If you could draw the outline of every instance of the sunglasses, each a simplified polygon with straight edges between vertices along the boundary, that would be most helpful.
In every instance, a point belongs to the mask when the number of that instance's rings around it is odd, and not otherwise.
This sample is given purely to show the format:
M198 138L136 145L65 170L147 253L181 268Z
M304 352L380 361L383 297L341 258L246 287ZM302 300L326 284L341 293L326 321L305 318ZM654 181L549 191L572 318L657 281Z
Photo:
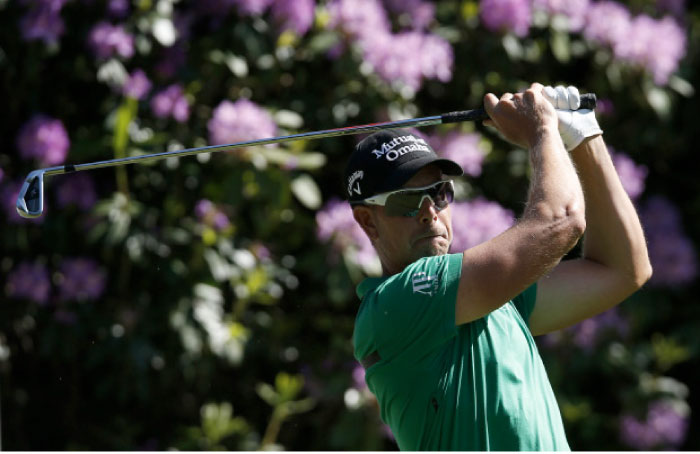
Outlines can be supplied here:
M363 200L362 203L380 206L384 206L388 216L416 217L425 198L429 198L438 211L447 207L454 199L454 185L452 180L447 180L438 182L428 186L415 188L405 188L376 195Z

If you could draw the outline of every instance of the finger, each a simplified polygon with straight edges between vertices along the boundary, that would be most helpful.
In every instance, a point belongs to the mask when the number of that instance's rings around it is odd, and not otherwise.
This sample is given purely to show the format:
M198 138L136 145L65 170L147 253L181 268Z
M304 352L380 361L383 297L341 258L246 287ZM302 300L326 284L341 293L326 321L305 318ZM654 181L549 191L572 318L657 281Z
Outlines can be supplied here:
M546 99L555 107L556 107L557 103L557 93L553 86L547 86L543 88L543 94Z
M535 82L536 83L532 83L530 87L530 90L537 92L541 92L543 89L544 88L542 84Z
M555 108L558 109L569 110L568 96L568 92L564 86L559 85L555 87L556 93L557 93L556 100Z
M499 100L498 99L495 95L491 93L488 93L484 96L483 101L484 107L487 113L490 117L493 111Z
M494 122L490 119L487 119L482 122L483 125L488 127L495 128L496 128L496 126Z
M513 98L513 94L508 92L502 95L500 99L502 101L511 100L509 99Z
M574 110L578 110L580 106L580 94L578 89L574 86L567 87L568 97L568 103L569 109Z

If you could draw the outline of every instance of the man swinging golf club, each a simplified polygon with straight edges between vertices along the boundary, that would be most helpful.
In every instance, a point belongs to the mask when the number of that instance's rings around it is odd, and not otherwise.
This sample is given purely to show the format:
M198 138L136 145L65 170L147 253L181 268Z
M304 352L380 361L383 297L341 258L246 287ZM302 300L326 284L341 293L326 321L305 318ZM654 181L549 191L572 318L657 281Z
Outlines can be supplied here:
M383 277L363 280L356 291L361 299L354 332L355 357L366 367L366 382L378 400L383 421L389 425L401 450L569 450L558 406L533 337L572 325L613 307L641 287L652 274L640 221L615 171L592 110L578 110L580 101L577 88L532 86L522 94L486 95L483 102L490 119L486 124L497 128L506 139L529 150L532 178L523 214L513 227L489 241L460 253L447 254L456 225L451 224L452 177L463 173L455 162L438 158L425 142L402 130L378 131L358 144L346 167L345 184L355 219L372 241L383 266ZM560 261L585 233L581 258Z

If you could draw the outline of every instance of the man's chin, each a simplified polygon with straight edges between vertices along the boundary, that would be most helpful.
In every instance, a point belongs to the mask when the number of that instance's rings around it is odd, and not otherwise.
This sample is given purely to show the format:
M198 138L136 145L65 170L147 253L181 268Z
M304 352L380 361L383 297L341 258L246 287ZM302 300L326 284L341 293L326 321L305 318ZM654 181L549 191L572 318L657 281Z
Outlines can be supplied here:
M448 253L450 245L443 237L441 241L435 240L419 245L415 250L418 256L417 259L425 257L434 256L444 255Z

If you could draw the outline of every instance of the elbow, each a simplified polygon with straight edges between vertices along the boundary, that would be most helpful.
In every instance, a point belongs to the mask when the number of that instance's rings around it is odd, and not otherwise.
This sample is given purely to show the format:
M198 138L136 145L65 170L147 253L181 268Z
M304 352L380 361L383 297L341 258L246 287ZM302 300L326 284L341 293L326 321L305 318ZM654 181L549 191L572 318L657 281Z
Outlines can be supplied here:
M584 234L586 227L585 211L583 208L576 205L568 205L565 209L565 213L562 217L563 223L562 235L567 248L566 253L577 244Z
M653 274L653 269L650 262L647 257L646 259L636 266L633 273L632 280L635 290L637 290L650 280Z
M571 234L574 239L575 237L574 245L583 236L586 229L586 224L585 213L581 210L575 210L575 212L570 215L570 224Z
M633 263L631 267L619 273L621 283L624 282L624 292L627 297L642 288L644 284L648 282L652 276L653 272L652 266L647 258L646 259Z

